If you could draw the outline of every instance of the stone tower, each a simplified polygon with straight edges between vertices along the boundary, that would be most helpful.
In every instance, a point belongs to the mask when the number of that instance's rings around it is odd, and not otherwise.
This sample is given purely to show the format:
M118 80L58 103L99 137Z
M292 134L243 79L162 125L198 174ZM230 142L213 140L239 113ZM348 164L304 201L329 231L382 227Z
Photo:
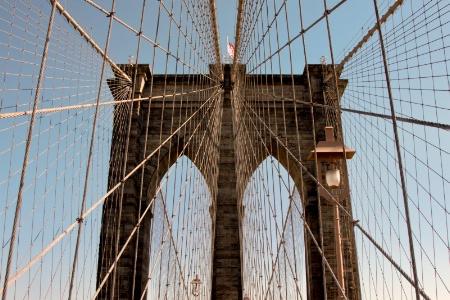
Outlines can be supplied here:
M217 179L205 177L215 201L213 224L215 231L213 238L213 257L212 292L211 299L242 299L241 266L241 249L239 233L240 225L238 210L238 203L235 148L233 130L232 88L232 65L223 65L224 80L223 84L222 119L220 140L217 149L219 158ZM162 148L159 155L152 158L146 166L144 177L144 194L140 196L140 176L135 176L125 182L122 203L121 233L119 243L119 249L136 225L139 215L139 204L144 205L154 194L157 184L170 166L183 150L188 157L191 151L174 142ZM296 143L288 144L289 151L304 164L312 174L316 173L314 162L307 162L308 153L314 149L313 130L316 134L317 141L325 139L325 114L322 108L314 108L315 128L312 128L311 109L309 105L294 105L293 101L284 101L285 130L277 133L277 128L284 128L271 122L271 130L286 141L296 141L298 132L302 138L300 148ZM133 274L135 246L136 241L132 240L122 256L116 269L120 279L115 285L115 298L130 299L134 293L134 299L139 299L145 286L149 270L149 234L152 217L150 214L140 226L138 261L136 275ZM291 157L274 145L273 137L266 136L265 144L270 146L270 154L283 164L299 189L303 186L305 217L315 237L319 241L320 226L318 201L316 184ZM328 299L336 299L339 293L329 271L323 269L321 256L310 237L305 232L308 292L310 299L324 299L326 291ZM117 225L114 221L114 210L108 209L112 202L117 206L120 197L117 192L106 199L103 211L101 240L98 267L98 282L100 283L110 267L114 254L113 248L116 242L114 235ZM343 242L344 269L347 298L360 300L359 280L353 229L341 214ZM184 80L182 75L151 75L149 65L139 65L136 76L134 97L149 97L151 80L154 95L172 91L174 83ZM149 108L147 102L143 101L133 108L131 129L127 156L126 171L132 170L140 161L143 156L142 149L145 119ZM305 71L303 75L272 75L264 77L266 82L254 81L274 88L275 94L283 88L285 99L293 98L292 91L294 90L296 99L309 102L308 86ZM115 148L111 155L109 181L112 186L120 181L125 148L123 142L126 132L125 128L115 119L113 144ZM336 270L336 260L334 255L333 206L324 199L321 203L324 252L331 267ZM308 65L313 101L319 104L324 104L324 90L322 65ZM160 132L149 132L147 143L147 154L159 146ZM150 115L150 120L157 120L151 116L165 115L164 107L157 101L152 101ZM111 294L111 275L108 284L104 285L99 297L103 299L109 299ZM272 99L267 109L275 115L281 113ZM210 84L190 74L189 80L194 84ZM255 95L247 89L243 95L244 99L255 101ZM241 66L240 73L244 80L252 80L252 75L244 75L245 66ZM346 80L339 80L339 89L342 94L347 84ZM187 108L175 106L176 116L183 118L179 111ZM347 199L342 204L351 212L351 202ZM118 106L114 109L129 112L129 106ZM108 83L112 86L120 79L110 79ZM159 128L159 124L150 124L148 129ZM170 136L170 128L161 135ZM191 101L194 108L201 104ZM133 279L135 283L135 289L132 293ZM167 169L155 167L167 165ZM255 170L259 163L251 167ZM191 133L186 132L184 139ZM266 158L260 157L260 163ZM113 95L118 92L115 88ZM173 114L172 110L166 114ZM277 120L284 120L281 116Z

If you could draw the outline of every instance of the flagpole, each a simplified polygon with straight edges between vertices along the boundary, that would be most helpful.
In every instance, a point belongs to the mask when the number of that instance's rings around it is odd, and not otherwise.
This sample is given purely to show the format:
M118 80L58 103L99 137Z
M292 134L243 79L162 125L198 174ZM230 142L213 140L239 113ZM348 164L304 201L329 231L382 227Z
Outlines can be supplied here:
M229 40L228 35L227 35L226 50L226 54L228 54ZM225 54L226 60L228 60L228 56L226 55ZM225 64L225 61L224 62Z

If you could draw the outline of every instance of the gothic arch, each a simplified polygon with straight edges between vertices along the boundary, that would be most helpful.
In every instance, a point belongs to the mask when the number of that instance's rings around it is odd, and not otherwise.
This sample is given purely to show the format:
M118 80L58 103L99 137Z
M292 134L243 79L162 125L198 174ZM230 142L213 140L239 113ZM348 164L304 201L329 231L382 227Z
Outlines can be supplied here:
M217 189L214 185L214 178L211 178L211 172L205 172L206 165L201 161L205 159L205 157L202 153L198 153L198 149L194 146L189 145L185 147L184 139L180 139L178 143L173 144L170 149L165 149L166 154L156 163L160 166L151 174L149 174L150 179L147 190L147 201L151 201L155 194L158 185L164 176L167 172L183 155L187 157L198 169L207 182L211 195L215 195L213 192ZM154 161L157 161L156 156ZM187 136L184 138L188 138Z
M289 176L293 179L295 186L300 194L301 188L306 189L302 183L302 171L299 167L298 164L292 157L281 145L277 147L277 141L272 138L266 144L265 142L266 148L262 144L259 151L257 151L259 154L264 153L264 155L257 155L254 161L248 174L245 174L246 187L251 177L264 160L266 160L270 156L274 157L286 170ZM304 205L305 199L301 199Z
M242 202L244 206L241 223L242 229L242 272L244 280L243 289L249 291L246 295L253 299L269 298L266 292L271 291L270 295L273 297L277 295L278 287L282 285L293 285L298 288L282 296L287 299L307 298L307 267L306 242L303 224L303 201L293 178L288 172L287 167L269 153L253 172L248 181L242 196ZM296 257L289 259L288 265L283 258L274 260L274 257L285 257L283 253L296 251ZM273 269L284 274L282 280L272 274L268 276L265 272ZM263 239L254 232L262 233ZM254 290L255 286L266 287Z

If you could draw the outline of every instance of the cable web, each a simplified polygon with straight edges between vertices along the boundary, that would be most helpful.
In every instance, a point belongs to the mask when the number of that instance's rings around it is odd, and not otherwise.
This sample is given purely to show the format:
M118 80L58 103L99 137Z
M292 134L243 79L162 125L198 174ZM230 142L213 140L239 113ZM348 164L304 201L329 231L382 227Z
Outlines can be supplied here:
M200 291L203 298L210 294L211 258L212 226L210 212L216 171L206 167L216 164L215 146L220 132L220 93L215 65L220 57L216 32L211 31L215 10L211 10L209 1L142 1L128 4L117 1L43 1L7 0L0 3L1 41L1 75L0 130L2 137L0 158L3 162L0 173L2 248L0 261L3 298L62 299L110 298L141 291L136 297L184 298L191 294L191 282L197 274L203 282ZM148 275L132 278L138 267L147 267ZM144 258L139 255L145 246L151 249ZM139 14L131 15L127 9L135 9ZM131 266L131 274L120 271ZM121 56L116 55L118 46L123 50ZM134 288L123 289L125 282ZM142 137L135 136L138 130Z
M1 283L3 288L7 266L11 268L9 279L15 275L17 280L9 288L8 298L34 298L39 295L43 298L66 298L70 280L70 263L73 259L77 236L75 231L69 232L42 257L36 258L55 238L62 235L78 216L83 199L83 190L87 187L86 205L90 206L107 191L107 179L104 175L108 169L111 144L113 109L112 105L102 107L96 112L95 104L100 93L102 102L114 101L106 83L106 78L115 76L108 64L102 74L103 58L68 25L65 18L52 10L52 6L45 2L3 1L1 5L1 40L2 66L1 126L2 138L0 157L2 162L0 188L2 195L1 225L2 230ZM79 274L76 288L82 297L88 297L95 283L101 215L96 211L84 224L86 231L79 252ZM91 168L95 170L87 175L88 156L90 151L92 156ZM14 243L14 253L8 261L8 251ZM16 211L19 190L22 205ZM51 35L46 44L46 35L51 27ZM14 236L10 235L14 227L18 228ZM26 151L26 166L22 167ZM24 271L33 259L35 263ZM17 118L10 115L18 112ZM19 218L14 223L15 213ZM87 105L76 109L71 107ZM95 136L91 135L95 127ZM91 150L91 141L95 141Z
M382 27L387 64L390 72L390 86L396 116L406 190L408 197L411 228L419 284L431 299L444 299L449 296L450 290L448 254L450 249L449 238L449 215L448 206L449 176L445 161L449 160L449 107L448 98L449 80L448 57L450 9L448 3L429 1L406 1ZM352 147L361 149L365 154L349 162L350 173L358 174L351 183L353 199L360 199L355 205L354 218L360 220L361 224L397 263L413 277L408 237L408 231L402 192L402 184L399 172L392 119L344 112L342 114L347 143ZM349 79L349 83L341 100L341 107L390 116L392 112L379 37L374 34L345 65L341 77ZM372 250L369 243L362 236L358 236L359 263L365 295L377 295L381 298L411 298L415 297L410 285L379 252ZM433 123L424 126L424 122Z
M230 17L220 18L226 4L212 0L110 1L4 0L0 2L0 288L3 299L223 299L296 299L448 299L450 295L450 172L448 162L450 158L450 5L449 1L407 0L350 0L296 1L276 0L234 1L226 6L236 7L234 43L231 59L222 59L218 24L230 26ZM324 140L338 142L340 158L320 156ZM341 180L336 189L327 184L328 174L338 168Z
M288 186L287 176L274 167L274 174L261 175L264 166L254 171L261 161L272 155L283 164L295 183L303 206L295 227L303 226L305 238L296 250L315 248L323 250L314 262L322 264L324 286L320 297L358 299L446 299L449 295L449 248L448 202L449 178L445 162L448 158L449 125L448 92L449 83L448 60L448 42L449 4L437 1L368 1L364 4L354 1L325 1L315 4L281 1L240 1L238 5L237 56L235 63L246 64L247 76L238 78L235 90L236 122L241 138L236 141L241 161L239 166L247 177L254 172L247 188L242 185L243 205L255 198L262 202L267 193L257 196L271 182L283 178ZM243 280L250 299L263 297L272 299L317 297L311 279L321 273L308 274L309 290L300 292L300 285L289 287L289 277L300 279L295 273L289 274L289 260L295 261L293 253L279 260L286 246L280 232L279 241L253 237L253 243L243 242L244 264L261 273L260 277L250 275ZM334 138L344 141L346 146L356 150L356 156L340 166L344 186L348 175L349 197L337 203L328 197L336 191L321 192L316 219L308 219L311 202L311 183L320 190L326 181L314 175L324 167L318 160L313 166L306 159L319 140L324 140L323 126L334 126ZM261 230L269 230L269 224L275 223L281 230L285 223L264 209L255 207L251 217L246 206L242 228L244 237L253 235L255 224L247 223L246 219L263 224ZM338 206L340 211L343 265L343 281L339 279L334 242L328 235L333 230L331 205ZM351 5L364 7L359 18L348 14ZM281 284L273 286L272 269L275 276L286 276ZM351 24L353 37L344 34L344 24ZM274 200L275 207L288 200ZM361 24L349 22L349 18L361 20ZM294 219L288 212L284 220ZM297 86L306 81L303 91ZM318 221L321 230L313 231ZM263 287L269 291L261 297ZM307 258L315 251L306 251Z

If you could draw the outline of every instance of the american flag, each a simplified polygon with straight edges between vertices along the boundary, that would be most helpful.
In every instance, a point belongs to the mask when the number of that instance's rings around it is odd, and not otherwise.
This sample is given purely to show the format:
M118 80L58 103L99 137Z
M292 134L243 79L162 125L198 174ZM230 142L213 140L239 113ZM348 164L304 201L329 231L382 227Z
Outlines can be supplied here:
M234 48L235 48L233 44L229 42L228 41L227 50L227 51L231 58L234 59Z

